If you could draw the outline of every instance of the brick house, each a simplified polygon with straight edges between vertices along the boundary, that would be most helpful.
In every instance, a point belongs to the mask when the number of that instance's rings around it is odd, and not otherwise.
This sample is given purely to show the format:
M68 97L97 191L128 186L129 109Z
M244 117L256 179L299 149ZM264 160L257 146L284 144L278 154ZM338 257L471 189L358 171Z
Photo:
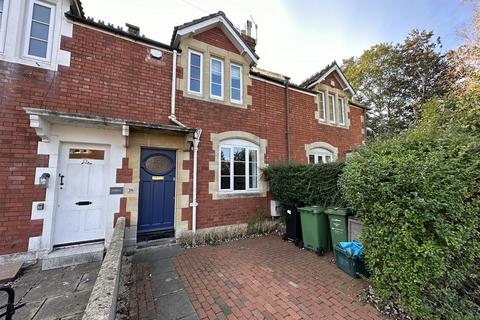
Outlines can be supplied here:
M271 197L259 168L281 161L312 163L335 161L364 142L364 108L352 100L354 91L335 62L299 85L291 84L288 77L257 68L258 57L255 51L255 40L247 32L239 32L223 13L219 12L176 27L169 45L141 36L138 28L129 24L126 30L86 18L80 0L0 0L0 259L47 259L68 244L108 245L116 217L123 216L127 219L127 239L132 244L146 238L178 235L185 231L243 223L261 210L269 213Z

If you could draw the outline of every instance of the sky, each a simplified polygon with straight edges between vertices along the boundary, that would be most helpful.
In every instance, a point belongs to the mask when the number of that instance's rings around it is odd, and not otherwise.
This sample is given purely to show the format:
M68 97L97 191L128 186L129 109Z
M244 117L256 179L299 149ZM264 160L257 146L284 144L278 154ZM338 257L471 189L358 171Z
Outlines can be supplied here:
M242 0L238 1L214 0L82 0L86 15L120 26L130 23L139 26L143 35L169 45L174 26L222 10L237 28L243 29L247 19L254 20L258 27L257 32L253 29L252 34L257 37L257 53L260 57L258 67L290 76L297 84L335 60L340 64L343 60L352 56L358 56L372 45L383 42L400 43L413 28L431 30L443 40L443 50L453 49L462 43L457 31L467 25L471 17L472 2L461 0Z

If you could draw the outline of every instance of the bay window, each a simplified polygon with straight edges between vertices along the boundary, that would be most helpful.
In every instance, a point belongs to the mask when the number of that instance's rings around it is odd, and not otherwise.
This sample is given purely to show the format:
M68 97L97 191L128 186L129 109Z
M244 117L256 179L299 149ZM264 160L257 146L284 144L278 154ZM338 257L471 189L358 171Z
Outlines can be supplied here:
M259 168L259 148L254 144L247 141L239 140L229 140L221 143L219 150L220 155L219 160L220 169L219 171L220 177L219 190L223 192L235 192L258 191Z
M230 86L231 90L230 95L231 102L241 104L242 102L242 70L241 66L233 64L232 63L230 70Z
M212 58L211 57L210 70L210 96L215 99L223 99L223 61L218 59Z
M27 33L25 40L24 55L27 57L46 61L50 60L53 38L53 31L55 12L55 6L45 2L36 0L31 2L31 5L29 9L27 29L26 28Z
M190 49L188 59L188 92L196 94L202 94L202 64L203 56L201 53L191 50Z

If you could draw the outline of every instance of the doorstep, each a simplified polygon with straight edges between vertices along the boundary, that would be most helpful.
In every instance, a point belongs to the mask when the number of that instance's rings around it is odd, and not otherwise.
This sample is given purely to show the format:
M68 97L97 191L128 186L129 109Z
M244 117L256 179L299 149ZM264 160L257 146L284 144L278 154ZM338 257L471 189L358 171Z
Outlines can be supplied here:
M70 266L103 260L105 248L103 242L99 243L97 242L95 243L85 244L56 248L45 257L42 261L42 270L46 270L53 269Z

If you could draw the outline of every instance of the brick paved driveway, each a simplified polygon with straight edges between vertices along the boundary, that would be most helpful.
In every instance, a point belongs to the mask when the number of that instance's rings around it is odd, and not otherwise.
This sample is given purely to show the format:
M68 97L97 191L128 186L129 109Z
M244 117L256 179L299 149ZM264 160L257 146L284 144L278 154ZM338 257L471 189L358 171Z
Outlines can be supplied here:
M296 248L292 243L283 242L279 237L271 236L269 237L237 241L213 247L209 246L186 250L183 254L172 258L200 319L378 319L382 319L373 307L358 302L358 296L364 285L363 281L351 278L331 263L332 256L318 257L314 253Z

